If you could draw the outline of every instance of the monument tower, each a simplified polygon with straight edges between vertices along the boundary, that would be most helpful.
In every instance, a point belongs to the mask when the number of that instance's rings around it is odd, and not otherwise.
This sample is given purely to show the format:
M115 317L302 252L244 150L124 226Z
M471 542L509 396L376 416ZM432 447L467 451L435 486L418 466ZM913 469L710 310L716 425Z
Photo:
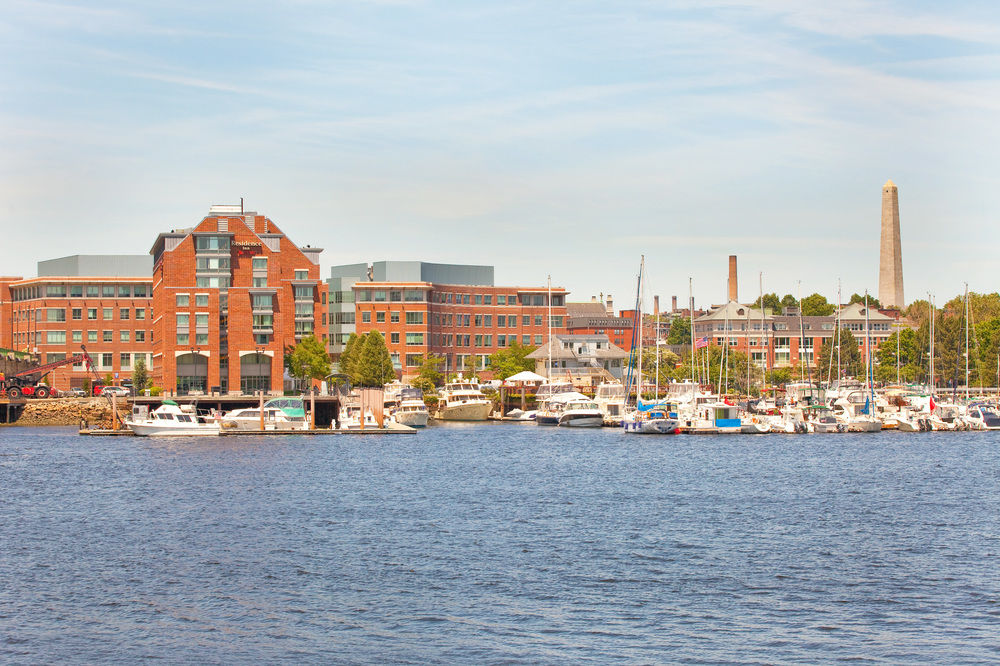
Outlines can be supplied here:
M878 299L883 307L903 308L906 304L904 298L898 196L897 186L889 179L883 187L882 194L880 261Z

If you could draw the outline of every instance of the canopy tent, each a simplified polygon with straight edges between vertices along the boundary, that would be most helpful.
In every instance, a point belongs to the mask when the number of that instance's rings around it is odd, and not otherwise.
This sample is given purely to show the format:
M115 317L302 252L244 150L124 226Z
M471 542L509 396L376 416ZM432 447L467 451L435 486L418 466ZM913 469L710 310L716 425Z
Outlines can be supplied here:
M547 381L546 378L531 371L522 371L505 379L504 383L542 383Z

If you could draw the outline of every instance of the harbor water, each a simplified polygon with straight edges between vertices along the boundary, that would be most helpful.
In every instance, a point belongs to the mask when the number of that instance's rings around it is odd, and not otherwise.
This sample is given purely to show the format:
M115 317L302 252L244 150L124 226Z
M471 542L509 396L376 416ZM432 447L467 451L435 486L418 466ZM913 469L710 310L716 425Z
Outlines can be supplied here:
M614 429L578 430L511 424L446 424L409 437L239 437L192 439L85 438L63 428L0 429L0 662L239 662L284 660L308 663L811 663L835 661L950 664L1000 661L1000 432L896 433L795 436L635 437Z

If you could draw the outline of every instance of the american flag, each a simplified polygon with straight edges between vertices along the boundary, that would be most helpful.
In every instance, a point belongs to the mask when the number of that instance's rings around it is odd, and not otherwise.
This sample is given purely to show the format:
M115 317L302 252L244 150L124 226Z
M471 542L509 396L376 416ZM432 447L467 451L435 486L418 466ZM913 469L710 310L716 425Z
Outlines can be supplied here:
M705 336L700 339L696 340L695 345L695 350L708 346L709 342L708 340L708 336Z

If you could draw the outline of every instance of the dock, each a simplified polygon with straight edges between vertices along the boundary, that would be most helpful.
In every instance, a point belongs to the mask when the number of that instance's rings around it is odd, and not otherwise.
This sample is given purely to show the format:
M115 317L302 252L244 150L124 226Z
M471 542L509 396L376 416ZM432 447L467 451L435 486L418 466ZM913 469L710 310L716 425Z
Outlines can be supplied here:
M352 435L412 435L417 433L417 429L402 425L395 425L388 428L367 428L363 430L318 429L308 430L221 430L218 436L222 437L241 436L277 436L300 435L315 436L322 435L329 436ZM85 428L78 431L78 435L89 436L119 436L135 437L134 433L126 428L118 430L107 429ZM214 435L204 435L208 437L214 437Z

